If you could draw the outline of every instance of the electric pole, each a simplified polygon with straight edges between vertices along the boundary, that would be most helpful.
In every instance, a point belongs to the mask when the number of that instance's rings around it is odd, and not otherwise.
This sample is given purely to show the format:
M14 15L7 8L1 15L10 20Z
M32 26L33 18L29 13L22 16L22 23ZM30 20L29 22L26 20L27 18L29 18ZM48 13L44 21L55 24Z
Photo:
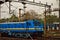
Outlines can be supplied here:
M1 3L0 5L0 20L1 18Z
M11 1L9 1L9 14L11 14Z
M59 19L60 17L60 0L56 0L59 2L59 6L58 4L59 8Z
M60 28L60 0L55 0L59 2L59 6L58 4L59 10L59 30Z
M60 19L60 0L55 0L59 2L59 6L58 4L59 10L59 21ZM59 22L59 29L60 27L60 20Z
M21 9L19 9L19 17L18 18L20 23L21 19Z
M59 20L60 18L60 0L59 1ZM60 21L59 23L59 28L60 26Z
M46 37L46 10L47 6L46 8L47 3L46 1L45 9L45 13L44 18L45 16L44 21L44 34Z

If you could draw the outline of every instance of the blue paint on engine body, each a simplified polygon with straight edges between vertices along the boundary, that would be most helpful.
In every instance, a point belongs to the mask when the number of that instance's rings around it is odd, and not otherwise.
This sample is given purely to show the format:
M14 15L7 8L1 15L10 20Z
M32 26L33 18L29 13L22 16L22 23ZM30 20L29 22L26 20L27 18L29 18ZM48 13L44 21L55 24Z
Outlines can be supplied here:
M4 23L0 23L0 32L35 32L40 31L38 32L43 32L43 30L42 30L44 26L44 25L39 22L40 21L34 20L27 20L29 21L21 22L12 22ZM20 30L16 29L18 30L14 30L10 29L12 30L7 30L7 28L26 28L24 29L29 28L27 29L32 28L34 30ZM40 28L40 30L36 30L36 28Z

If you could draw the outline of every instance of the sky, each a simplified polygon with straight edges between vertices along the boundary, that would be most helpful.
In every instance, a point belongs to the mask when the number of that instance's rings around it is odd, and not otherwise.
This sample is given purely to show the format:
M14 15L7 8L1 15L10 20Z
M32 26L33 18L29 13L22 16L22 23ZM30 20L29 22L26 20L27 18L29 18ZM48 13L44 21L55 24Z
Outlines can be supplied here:
M10 13L9 15L9 10L8 6L9 8L9 3L7 2L1 5L1 18L8 18L12 15ZM25 5L26 7L25 11L33 10L39 14L42 14L45 9L43 8L45 7L38 6L27 4ZM41 3L46 4L47 1L48 5L51 5L52 2L53 4L51 8L51 9L58 8L59 8L59 2L57 0L35 0L35 2L39 3L41 1ZM23 4L22 4L18 2L12 2L11 4L14 6L11 6L11 10L16 10L13 12L17 15L15 16L18 16L19 10L19 8L23 9ZM55 15L58 15L58 11L56 12L52 12L52 14L55 13ZM27 0L30 1L34 1L32 0ZM23 11L22 9L22 13L23 15Z

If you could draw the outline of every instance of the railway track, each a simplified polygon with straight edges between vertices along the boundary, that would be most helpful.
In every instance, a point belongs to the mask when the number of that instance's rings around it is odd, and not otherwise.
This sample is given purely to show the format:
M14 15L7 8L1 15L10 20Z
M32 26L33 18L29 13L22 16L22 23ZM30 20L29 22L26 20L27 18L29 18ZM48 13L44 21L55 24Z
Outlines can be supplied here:
M21 38L9 37L0 37L0 40L43 40L43 37L38 37L32 38L34 37L30 38Z
M4 37L0 37L0 40L40 40L41 39L42 40L40 37L40 39L36 39L24 38L16 38Z
M0 40L60 40L60 37L39 37L31 39L32 38L19 38L7 37L0 37Z
M36 36L35 38L31 37L33 38L22 38L10 37L6 37L0 36L0 40L60 40L60 37L40 37Z
M8 34L3 33L5 34L1 34L0 32L0 40L43 40L43 37L38 37L38 35L32 36L34 37L30 36L29 38L18 38L13 36L11 37L6 35Z

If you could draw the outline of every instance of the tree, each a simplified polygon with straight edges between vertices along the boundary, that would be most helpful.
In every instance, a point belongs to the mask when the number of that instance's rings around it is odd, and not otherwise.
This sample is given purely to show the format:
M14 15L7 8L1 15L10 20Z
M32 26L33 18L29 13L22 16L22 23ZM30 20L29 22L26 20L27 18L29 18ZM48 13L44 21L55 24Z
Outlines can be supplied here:
M47 15L46 18L47 23L51 24L55 22L59 22L59 18L57 16L53 15Z
M6 22L6 19L0 19L0 23L5 22Z
M18 17L17 17L13 14L9 19L10 23L11 21L14 22L20 21L18 19Z
M38 14L36 14L38 13L33 10L29 10L31 11L27 11L24 15L23 13L24 17L23 15L24 19L25 20L30 20L37 19Z
M30 20L34 20L32 19L36 20L35 19L40 21L43 22L43 21L40 17L42 16L36 13L38 12L33 11L35 10L31 10L29 11L28 11L20 17L21 20L20 21L22 21L27 20L25 21ZM10 18L2 19L1 18L0 22L19 22L19 18L14 14L12 13L13 14Z

